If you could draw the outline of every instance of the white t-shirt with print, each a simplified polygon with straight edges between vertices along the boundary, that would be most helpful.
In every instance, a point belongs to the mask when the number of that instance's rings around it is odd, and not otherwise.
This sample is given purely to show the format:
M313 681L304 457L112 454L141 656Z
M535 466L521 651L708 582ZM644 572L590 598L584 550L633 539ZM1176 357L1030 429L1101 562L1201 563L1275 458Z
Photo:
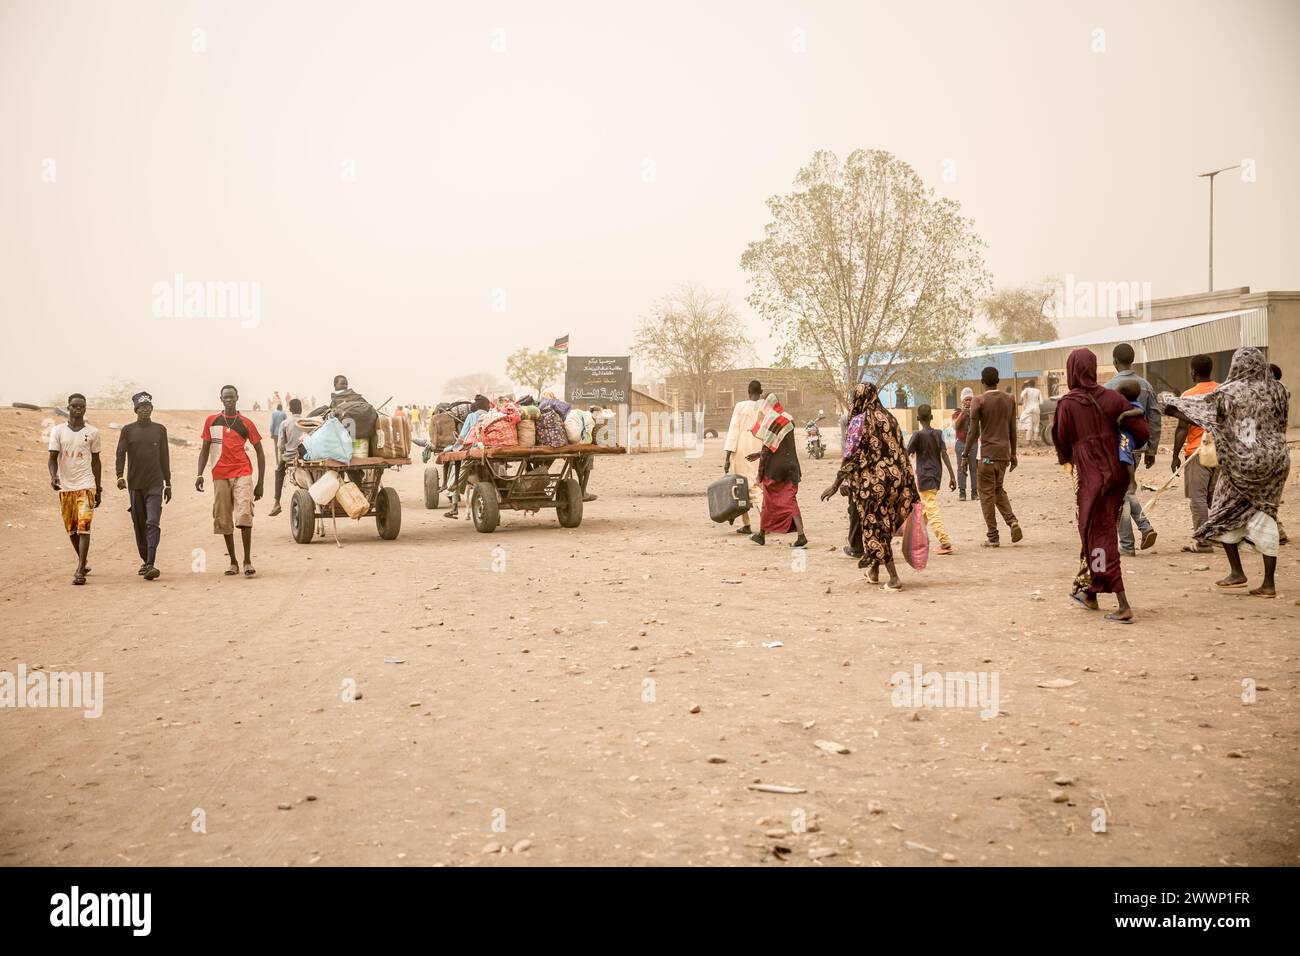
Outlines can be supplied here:
M61 423L50 432L49 451L59 452L58 473L61 491L92 490L96 487L92 466L91 456L101 452L101 439L99 429L87 423L79 430L75 431L66 423Z

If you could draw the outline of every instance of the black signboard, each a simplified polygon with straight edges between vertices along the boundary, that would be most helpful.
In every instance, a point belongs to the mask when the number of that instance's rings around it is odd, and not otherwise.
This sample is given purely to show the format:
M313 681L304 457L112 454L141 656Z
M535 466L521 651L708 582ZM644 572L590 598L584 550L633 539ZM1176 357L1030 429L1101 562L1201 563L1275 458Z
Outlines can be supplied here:
M590 405L613 406L631 403L631 387L630 356L577 356L569 355L567 361L567 366L564 398L571 403L584 408Z

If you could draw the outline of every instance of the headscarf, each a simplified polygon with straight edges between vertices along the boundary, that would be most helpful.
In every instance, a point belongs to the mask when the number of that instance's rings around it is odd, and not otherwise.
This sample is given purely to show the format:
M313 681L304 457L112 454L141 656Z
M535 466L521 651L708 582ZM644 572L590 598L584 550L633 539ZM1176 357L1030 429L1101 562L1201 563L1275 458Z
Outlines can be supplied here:
M842 460L847 460L855 453L863 435L865 412L873 400L878 404L878 394L873 383L860 383L855 386L843 442Z
M862 543L867 561L875 563L890 560L892 536L902 525L920 499L912 467L904 447L902 432L897 420L880 402L877 385L868 382L855 385L851 414L860 422L860 438L853 450L841 463L840 476L849 484L849 494L860 516L862 527Z
M775 393L769 393L760 409L758 418L751 432L770 452L775 452L785 437L793 431L793 421L784 411L777 399Z
M1177 397L1166 391L1156 399L1162 409L1176 408L1192 423L1210 431L1219 461L1219 477L1208 523L1213 533L1240 528L1258 511L1275 519L1289 463L1285 432L1290 392L1273 377L1261 350L1253 347L1242 347L1234 353L1226 380L1213 391L1199 396Z
M964 401L969 398L973 399L974 395L973 389L969 387L962 388L959 398L959 402Z
M1095 354L1087 348L1080 348L1071 352L1067 360L1067 382L1071 390L1061 397L1062 401L1072 401L1091 407L1097 405L1097 399L1107 390L1097 382L1097 359Z

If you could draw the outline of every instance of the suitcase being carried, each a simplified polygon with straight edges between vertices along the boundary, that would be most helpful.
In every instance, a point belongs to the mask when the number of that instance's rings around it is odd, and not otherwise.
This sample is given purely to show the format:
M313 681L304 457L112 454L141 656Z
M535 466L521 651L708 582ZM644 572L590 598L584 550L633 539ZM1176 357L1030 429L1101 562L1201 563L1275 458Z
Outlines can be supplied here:
M750 505L749 483L745 475L725 475L708 486L708 498L710 517L715 522L729 522L749 511Z

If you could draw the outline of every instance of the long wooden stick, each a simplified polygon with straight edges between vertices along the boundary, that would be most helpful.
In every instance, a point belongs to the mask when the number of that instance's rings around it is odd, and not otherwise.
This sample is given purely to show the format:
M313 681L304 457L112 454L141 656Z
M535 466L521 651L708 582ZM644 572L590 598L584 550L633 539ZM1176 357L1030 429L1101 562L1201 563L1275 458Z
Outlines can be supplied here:
M1156 491L1150 499L1143 506L1143 512L1149 512L1156 501L1163 493L1182 472L1182 463L1177 470L1172 472L1166 480Z

